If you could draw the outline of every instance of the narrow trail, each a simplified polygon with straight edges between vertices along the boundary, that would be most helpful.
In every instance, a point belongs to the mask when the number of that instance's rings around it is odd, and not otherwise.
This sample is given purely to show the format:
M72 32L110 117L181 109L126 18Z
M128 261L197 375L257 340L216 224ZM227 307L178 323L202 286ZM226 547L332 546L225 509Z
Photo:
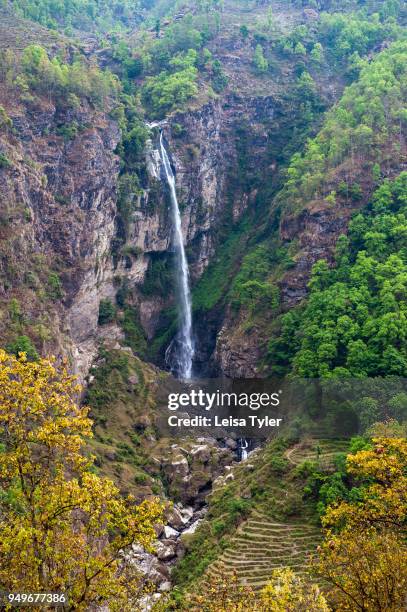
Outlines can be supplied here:
M314 439L304 444L305 443L300 443L287 450L284 455L291 465L296 466L305 461L309 461L318 464L325 469L328 469L334 466L334 459L338 453L346 452L350 443L346 440L322 440Z

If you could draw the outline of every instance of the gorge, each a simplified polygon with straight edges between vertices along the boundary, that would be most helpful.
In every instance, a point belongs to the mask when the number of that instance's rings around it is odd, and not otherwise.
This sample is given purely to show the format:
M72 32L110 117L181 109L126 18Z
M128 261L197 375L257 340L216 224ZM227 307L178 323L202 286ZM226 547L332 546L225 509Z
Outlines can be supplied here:
M22 351L28 361L13 366L31 372L54 354L56 368L77 376L82 388L56 402L79 415L66 448L81 455L60 463L86 470L74 479L67 468L50 470L50 491L55 474L86 498L85 482L113 482L119 497L142 509L158 498L164 504L163 521L140 531L157 540L153 551L138 535L125 552L126 570L115 574L132 585L132 566L150 579L157 596L142 603L167 610L219 612L224 581L240 606L243 586L260 612L268 612L264 587L286 612L274 587L282 581L293 594L297 612L304 600L313 612L353 606L334 586L325 608L310 576L309 554L321 545L322 581L334 582L341 570L330 547L324 525L332 525L345 556L357 559L368 539L357 513L375 489L395 503L392 531L373 531L379 543L364 553L398 584L380 608L396 612L403 595L402 563L378 562L380 549L404 551L398 511L404 510L405 428L407 419L406 204L407 174L406 104L407 12L403 0L181 0L79 0L60 4L49 0L5 0L0 9L0 396L5 386L1 348L18 361ZM294 381L301 393L300 408L280 436L273 422L261 443L238 431L176 435L160 428L168 416L168 393L192 389L201 380L259 391L263 381ZM15 459L0 464L0 524L9 515L18 527L21 489L6 471ZM370 578L380 596L387 591L381 575L361 576L363 598L349 573L336 581L349 580L362 609L371 609ZM39 456L51 437L60 452L50 407L45 435L25 434ZM3 406L0 400L0 461L14 449L2 428ZM351 517L342 542L332 504ZM381 480L378 455L395 468L394 479ZM103 609L114 609L113 597L100 586ZM132 611L138 592L116 604ZM110 548L93 541L89 558ZM3 572L0 540L0 584L14 585ZM189 419L189 407L178 406L177 419ZM52 543L76 548L52 531ZM38 585L20 571L27 592ZM84 611L100 604L96 588L88 606ZM80 451L81 429L92 429ZM130 518L113 524L118 534ZM33 374L32 390L42 378ZM205 594L214 593L214 608ZM49 386L60 384L53 374ZM329 384L335 392L326 400Z

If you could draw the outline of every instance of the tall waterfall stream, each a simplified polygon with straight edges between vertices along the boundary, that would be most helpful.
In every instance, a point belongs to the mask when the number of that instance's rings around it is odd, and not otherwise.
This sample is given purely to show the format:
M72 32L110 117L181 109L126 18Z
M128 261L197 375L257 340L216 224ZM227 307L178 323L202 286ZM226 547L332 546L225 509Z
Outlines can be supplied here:
M160 140L160 154L166 178L170 191L172 207L172 214L174 234L173 241L175 252L177 287L177 299L179 311L179 330L175 339L168 348L166 354L166 361L173 373L183 380L189 380L192 376L192 367L194 352L194 346L192 334L192 313L188 265L186 256L182 231L181 218L176 191L175 179L164 142L163 134L161 131Z

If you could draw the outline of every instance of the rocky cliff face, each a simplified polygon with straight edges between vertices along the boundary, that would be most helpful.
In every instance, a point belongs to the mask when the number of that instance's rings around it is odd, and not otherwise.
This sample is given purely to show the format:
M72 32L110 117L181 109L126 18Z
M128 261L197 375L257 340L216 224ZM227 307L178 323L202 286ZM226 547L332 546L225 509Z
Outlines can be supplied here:
M227 233L255 203L259 187L275 171L275 163L269 153L270 137L268 126L273 122L275 110L279 105L273 97L244 97L229 95L209 102L197 110L176 114L160 126L166 138L176 178L177 192L182 215L182 225L186 243L192 284L196 283L213 259L217 249ZM153 128L151 140L147 148L147 162L148 178L134 214L128 241L129 246L140 254L125 273L135 289L135 299L144 331L149 338L153 338L161 324L160 313L173 304L171 281L166 293L159 291L154 295L144 289L149 269L159 257L165 262L170 258L172 229L167 190L161 171L158 148L158 128ZM214 318L215 334L219 325L218 317L222 316L219 311Z
M151 259L159 255L167 256L171 248L171 221L153 138L152 149L148 154L149 177L133 217L128 243L140 253L130 264L124 258L114 267L110 248L114 239L119 161L114 152L120 137L117 125L105 115L85 105L62 114L52 103L38 100L34 105L15 104L12 109L6 94L0 101L13 122L13 130L3 130L1 141L2 150L11 161L10 167L2 169L2 207L4 216L13 211L2 236L10 249L4 248L2 300L5 306L14 298L23 302L30 335L38 342L38 325L47 326L49 332L41 341L44 352L69 353L76 371L86 374L96 354L102 330L97 325L100 299L115 297L114 277L124 277L131 286L142 289ZM256 185L270 169L265 162L259 171L258 159L267 160L268 135L265 126L273 117L275 103L272 98L239 99L235 96L209 103L197 111L177 115L163 128L172 154L193 282L201 276L217 249L221 227L233 226L256 198ZM172 302L172 295L145 295L141 290L138 294L139 317L148 337L154 337L161 311ZM61 134L60 126L74 124L81 126L76 135L69 138ZM61 283L53 297L47 283L56 274ZM19 281L9 288L7 278L13 268ZM109 326L109 336L120 338L119 328Z
M172 295L149 295L142 291L150 261L157 256L168 256L171 249L171 223L164 183L160 180L155 138L148 154L149 177L134 214L128 243L140 254L131 260L122 257L114 267L111 253L114 240L119 162L114 152L120 137L117 125L105 115L83 104L80 109L61 112L50 101L38 100L32 105L14 102L13 109L5 91L0 101L13 122L13 130L2 130L1 149L11 162L9 167L1 169L2 179L1 201L7 229L3 229L4 246L2 299L6 309L13 298L23 302L26 321L21 327L38 342L39 325L47 326L48 332L40 342L44 351L70 355L75 369L85 376L95 356L101 333L97 323L100 299L115 297L114 277L126 278L129 285L139 290L137 301L141 322L148 337L153 337L157 329L161 311L172 302ZM267 159L268 135L265 125L273 119L275 103L272 98L240 98L234 96L210 102L195 112L177 114L163 128L172 155L193 282L199 279L213 257L219 242L219 231L235 224L256 198L256 185L270 169L266 162L259 167L258 161ZM81 127L72 137L63 136L60 127L75 124ZM53 296L48 286L51 276L61 282ZM18 281L9 287L7 279L14 268ZM109 336L120 338L119 329L109 326ZM7 317L3 322L6 337Z
M99 302L102 297L114 295L111 244L115 229L116 199L116 184L119 166L114 150L120 138L118 126L105 115L83 103L79 109L61 112L50 102L38 99L25 106L7 96L8 92L2 92L0 103L13 122L13 129L3 129L1 135L1 150L10 163L1 170L0 205L3 219L2 238L2 279L0 297L7 315L1 321L3 337L10 337L10 333L28 333L45 352L69 355L75 370L85 374L96 352L96 336ZM78 133L72 137L61 134L61 125L79 125ZM10 302L23 314L10 312Z
M268 166L267 149L269 141L269 134L265 126L273 120L276 103L273 97L240 97L235 94L209 103L197 111L174 117L165 132L169 140L175 167L180 199L184 207L185 233L191 254L190 265L193 280L198 279L207 266L218 245L217 232L222 225L230 227L240 219L243 213L255 200L258 185L270 170ZM177 138L177 131L182 133Z

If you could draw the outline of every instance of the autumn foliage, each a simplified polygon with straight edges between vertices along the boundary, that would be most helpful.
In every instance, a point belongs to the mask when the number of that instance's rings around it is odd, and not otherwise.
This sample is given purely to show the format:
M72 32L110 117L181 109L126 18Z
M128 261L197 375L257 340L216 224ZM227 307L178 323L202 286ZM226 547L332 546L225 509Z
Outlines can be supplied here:
M347 501L329 507L323 521L326 531L325 538L316 565L317 573L332 585L330 596L336 610L356 612L375 612L379 610L390 612L398 612L404 609L407 593L407 557L406 534L407 498L407 439L382 437L374 439L372 448L347 456L348 473L360 484L361 498L358 502L351 503Z
M201 592L190 595L187 604L182 609L187 609L196 612L245 612L249 610L253 612L329 612L329 608L324 597L316 584L311 585L304 579L297 575L289 568L281 568L273 571L270 577L270 582L259 592L254 591L250 586L240 584L237 575L219 575L208 577L203 583Z
M70 376L65 368L57 369L53 361L43 359L35 363L28 362L22 353L18 359L0 350L0 584L4 590L31 592L64 592L69 596L69 610L87 610L91 604L108 604L110 610L132 608L140 592L140 579L132 568L121 563L122 551L135 542L149 548L156 537L154 525L161 520L162 507L157 500L148 500L137 506L132 498L123 499L114 483L95 474L92 459L84 454L85 440L91 437L91 423L86 408L80 408L75 401L79 388L74 377Z

